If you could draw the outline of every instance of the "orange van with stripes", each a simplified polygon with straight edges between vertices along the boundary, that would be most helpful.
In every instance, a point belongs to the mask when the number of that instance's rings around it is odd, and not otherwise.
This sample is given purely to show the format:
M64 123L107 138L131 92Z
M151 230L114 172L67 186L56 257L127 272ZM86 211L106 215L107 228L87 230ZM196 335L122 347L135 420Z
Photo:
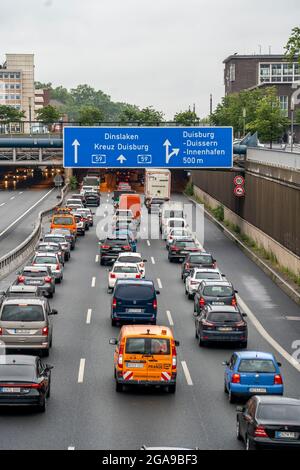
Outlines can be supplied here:
M114 355L114 372L116 383L116 392L122 392L125 385L148 386L156 386L166 388L169 393L175 393L176 389L177 367L177 355L176 348L180 343L174 339L173 334L170 328L164 326L134 325L126 325L121 328L119 339L113 338L108 342L116 347Z

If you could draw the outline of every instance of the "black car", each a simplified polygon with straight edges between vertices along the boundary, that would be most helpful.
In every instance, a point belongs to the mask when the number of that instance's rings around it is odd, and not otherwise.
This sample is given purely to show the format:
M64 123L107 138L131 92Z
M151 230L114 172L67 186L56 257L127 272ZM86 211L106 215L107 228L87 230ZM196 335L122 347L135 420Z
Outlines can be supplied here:
M47 364L43 364L39 357L35 356L21 355L6 355L0 363L0 406L36 406L40 412L45 412L46 408L46 400L50 397L51 379L51 372L52 366Z
M254 450L258 448L280 449L285 448L300 450L300 400L296 399L278 396L253 396L247 403L245 407L237 407L237 438L244 442L247 450Z
M19 270L18 276L15 282L15 285L31 286L35 286L45 293L48 297L52 298L55 291L55 280L51 272L50 267L34 266L25 266L20 272Z
M156 290L153 281L142 279L137 280L131 279L126 280L118 280L113 291L113 295L111 313L111 320L112 326L123 323L126 324L130 323L147 324L156 324L157 312L157 296L160 292Z
M246 314L241 313L237 306L227 306L219 307L208 305L200 313L195 313L195 335L199 342L200 347L207 345L209 342L232 343L238 343L243 348L247 348L248 330L247 324L244 318Z
M98 193L94 192L86 192L85 195L85 206L94 206L98 207L100 204L100 196Z
M181 240L175 240L170 244L168 252L168 259L170 262L177 261L183 261L188 253L196 252L200 252L201 248L197 245L193 239L183 239L185 240L179 239Z
M226 281L207 280L203 280L199 285L194 297L194 311L200 313L206 304L210 304L216 306L231 305L236 306L237 304L236 294L238 293L230 282Z
M121 252L131 252L132 248L129 242L127 237L123 237L121 238L108 238L102 242L100 242L100 264L102 265L111 264L115 262Z
M195 253L191 253L187 254L183 263L182 262L181 277L185 283L186 278L190 273L193 268L213 268L213 269L217 267L216 262L212 254L205 252L199 252Z

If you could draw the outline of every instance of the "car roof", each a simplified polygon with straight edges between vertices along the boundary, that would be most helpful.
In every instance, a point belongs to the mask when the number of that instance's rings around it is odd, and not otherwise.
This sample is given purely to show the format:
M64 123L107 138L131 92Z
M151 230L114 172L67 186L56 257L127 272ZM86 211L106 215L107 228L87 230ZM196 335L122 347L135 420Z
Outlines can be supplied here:
M13 355L9 354L4 356L0 363L0 367L2 365L35 365L35 363L38 358L38 356L26 355Z
M31 271L35 272L44 271L48 271L49 268L46 266L26 266L21 270L24 271Z
M265 395L267 396L256 396L257 401L261 404L275 404L282 405L286 404L291 405L295 405L300 406L300 399L290 398L289 397L277 396Z
M116 261L113 266L113 267L120 266L128 267L132 266L136 266L137 264L138 263L130 262L122 262Z
M199 268L195 267L197 268L193 268L194 273L203 272L216 273L220 273L219 269L215 268L207 268L203 267Z
M122 336L133 335L155 335L164 336L168 337L169 336L173 337L173 333L171 329L169 327L157 325L124 325L121 330L121 334ZM162 330L163 331L167 332L164 334L162 334Z
M204 251L201 251L201 257L202 255L207 256L212 256L212 254L208 252ZM190 253L187 255L191 257L194 256L199 256L199 253Z
M123 285L130 284L142 284L152 286L154 285L154 282L152 280L138 279L122 279L118 280L118 285L125 284Z
M234 353L241 359L269 359L273 360L274 359L274 355L273 354L268 352L254 351L240 351Z
M42 252L37 251L35 254L35 256L49 256L54 257L52 256L57 256L56 253L52 252L46 252L42 251Z
M47 238L53 237L53 236L57 237L64 238L64 234L60 233L62 234L58 233L56 234L52 233L48 233L44 235L44 239ZM48 242L51 243L55 243L53 242Z
M18 305L21 304L26 304L31 303L29 304L34 304L38 305L46 301L46 299L41 297L35 297L31 298L27 297L22 297L22 296L19 298L15 297L11 298L8 298L3 301L3 305L6 304Z
M135 257L142 257L141 253L135 252L127 252L129 253L122 252L124 253L120 253L119 256L120 257L130 256Z
M206 307L210 312L231 313L240 313L240 311L237 306L229 305L224 305L220 306L214 305L207 305Z
M202 285L207 286L228 286L233 287L233 285L232 283L228 281L214 280L203 280L202 283Z

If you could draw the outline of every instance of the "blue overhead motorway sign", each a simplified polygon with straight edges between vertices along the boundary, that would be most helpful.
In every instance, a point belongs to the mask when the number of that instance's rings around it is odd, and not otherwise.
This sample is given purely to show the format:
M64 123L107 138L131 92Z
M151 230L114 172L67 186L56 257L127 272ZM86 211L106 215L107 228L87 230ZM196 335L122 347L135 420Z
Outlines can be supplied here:
M233 163L233 133L231 127L64 127L64 168L71 168L159 168L231 168Z

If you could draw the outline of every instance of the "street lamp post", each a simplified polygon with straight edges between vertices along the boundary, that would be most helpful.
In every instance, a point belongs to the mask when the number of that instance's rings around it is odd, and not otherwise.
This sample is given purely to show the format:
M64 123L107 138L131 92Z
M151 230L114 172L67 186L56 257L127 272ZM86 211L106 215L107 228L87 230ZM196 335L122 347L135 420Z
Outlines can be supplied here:
M247 111L245 107L243 109L243 135L245 138L246 130L246 121Z
M294 92L293 93L291 97L291 152L293 152L294 142L294 118L295 106L296 104L300 104L300 97L299 99L300 92L300 88L298 88L300 86L300 81L297 81L292 84L292 88L296 88L297 88Z

